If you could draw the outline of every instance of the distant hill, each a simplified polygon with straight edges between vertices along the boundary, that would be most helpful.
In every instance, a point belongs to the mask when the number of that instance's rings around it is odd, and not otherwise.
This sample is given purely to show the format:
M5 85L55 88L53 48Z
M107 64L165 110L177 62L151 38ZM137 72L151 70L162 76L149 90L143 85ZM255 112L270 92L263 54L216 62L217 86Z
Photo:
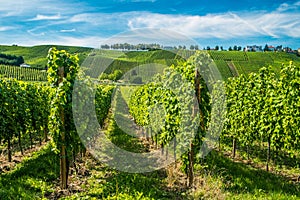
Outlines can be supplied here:
M93 78L97 78L103 72L108 74L112 73L116 70L121 70L123 74L131 70L136 67L153 63L159 64L161 66L169 66L176 63L180 58L179 54L184 57L190 57L195 51L185 50L180 50L180 52L163 50L145 51L125 51L125 52L113 50L93 50L92 48L71 46L46 45L42 45L30 47L0 45L0 54L19 56L24 57L24 62L35 68L45 69L47 61L46 57L49 49L52 47L56 47L58 49L63 49L71 53L78 53L81 65L85 70L87 74ZM280 52L254 52L232 51L214 51L207 51L215 62L224 79L241 74L247 74L251 72L257 72L261 67L268 66L272 66L272 68L275 73L279 72L283 64L288 64L292 60L296 65L300 65L300 57L295 54ZM155 65L152 72L143 73L142 67L138 70L142 77L164 69Z
M218 67L220 72L225 79L229 77L234 76L241 74L248 74L252 72L257 72L262 67L266 67L271 66L274 72L277 73L281 70L281 66L289 64L290 61L293 61L295 65L300 65L300 57L295 54L291 53L281 52L254 52L232 51L208 51L214 61Z
M0 53L18 56L22 56L24 58L24 62L30 65L35 68L39 68L44 69L46 65L47 62L46 57L48 53L48 51L51 47L55 47L58 49L62 49L66 50L71 53L78 53L81 63L84 59L92 49L93 48L81 47L69 46L49 45L42 45L30 47L16 46L12 46L0 45Z

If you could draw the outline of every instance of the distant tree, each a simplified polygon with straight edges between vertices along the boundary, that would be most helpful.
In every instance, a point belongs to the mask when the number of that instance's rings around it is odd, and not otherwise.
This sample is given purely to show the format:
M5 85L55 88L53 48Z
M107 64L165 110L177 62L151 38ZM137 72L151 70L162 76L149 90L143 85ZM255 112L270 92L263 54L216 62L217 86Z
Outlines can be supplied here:
M234 44L233 50L236 51L237 51L238 47L235 45Z
M195 45L195 50L199 50L199 46L197 45Z
M232 51L232 47L230 46L228 50L231 51Z
M282 45L276 47L276 51L282 51Z
M237 50L240 51L242 50L242 47L240 46L239 45Z
M182 49L182 46L180 45L179 44L178 49Z
M210 46L207 46L206 50L210 50Z
M221 51L223 51L223 46L220 47Z
M217 44L215 47L216 52L217 51L219 50L219 46Z
M185 44L183 47L184 51L186 48Z
M269 51L268 45L266 44L264 48L265 53L267 51Z
M190 48L190 50L194 50L195 49L194 45L191 45Z
M109 49L111 47L109 45L105 44L103 45L101 45L101 49Z

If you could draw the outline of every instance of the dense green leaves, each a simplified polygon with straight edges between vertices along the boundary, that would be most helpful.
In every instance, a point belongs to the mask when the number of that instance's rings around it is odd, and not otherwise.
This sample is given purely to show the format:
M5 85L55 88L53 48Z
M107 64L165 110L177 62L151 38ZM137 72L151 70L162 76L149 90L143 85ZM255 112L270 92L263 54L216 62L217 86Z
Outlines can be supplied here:
M270 72L270 68L261 68L258 74L251 74L247 77L243 75L235 78L229 79L226 85L227 91L227 108L226 127L223 133L223 137L231 137L237 140L242 146L251 146L255 144L266 143L275 151L284 150L288 152L292 155L299 150L299 140L300 114L299 110L300 90L299 84L300 76L300 70L299 66L294 66L291 61L290 65L283 66L279 76L275 76L275 74Z
M174 146L174 156L180 155L184 163L184 168L189 170L190 186L192 182L193 161L200 150L206 130L208 126L210 110L210 101L208 89L203 77L200 76L200 72L206 71L210 61L208 57L198 52L186 62L181 61L177 65L173 65L165 70L163 76L156 76L153 81L138 88L131 97L129 105L131 114L138 125L146 127L152 133L152 139L162 147L169 146ZM212 80L207 75L207 80Z
M29 136L31 144L32 144L34 138L40 140L45 135L41 133L43 130L47 132L47 122L49 110L49 97L48 92L50 89L46 86L44 86L40 83L32 83L20 82L13 79L0 79L0 106L1 104L0 113L0 118L1 122L0 127L0 139L8 144L8 149L10 153L10 144L13 138L19 137L19 144L20 148L22 147L21 142L21 137L25 137ZM9 158L10 161L10 154Z

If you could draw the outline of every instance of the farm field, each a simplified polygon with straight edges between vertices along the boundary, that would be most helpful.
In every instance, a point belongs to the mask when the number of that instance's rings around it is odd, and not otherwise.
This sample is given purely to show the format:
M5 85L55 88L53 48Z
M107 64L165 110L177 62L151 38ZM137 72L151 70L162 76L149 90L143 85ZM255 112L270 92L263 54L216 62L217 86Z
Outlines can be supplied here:
M232 76L226 68L226 64L223 62L229 62L233 64L236 68L238 74L248 74L252 72L257 73L261 67L267 67L271 66L273 71L276 73L279 73L281 69L283 64L288 65L290 61L293 61L297 66L300 62L300 57L294 54L287 53L283 52L251 52L229 51L210 51L208 52L217 65L221 73L225 79L228 77Z
M77 53L79 57L79 64L86 70L86 74L96 79L103 72L110 74L117 70L121 70L123 74L136 67L142 65L148 65L152 63L156 66L169 66L176 63L179 60L183 58L185 59L193 55L194 51L186 50L176 50L168 51L164 50L148 51L133 51L125 52L113 50L94 50L90 48L66 46L54 46L60 49L64 49L71 53ZM224 80L237 74L248 74L252 72L258 73L259 68L271 66L274 73L279 73L280 70L283 64L287 65L291 60L296 64L300 64L300 57L293 54L282 52L253 52L231 51L208 51L208 53L214 61L220 72ZM6 46L0 45L0 53L15 55L24 57L24 61L29 64L34 68L39 68L44 69L47 63L46 56L51 45L45 45L29 47L13 46ZM39 81L46 81L44 75L40 75ZM28 80L32 78L26 78L24 74L22 80ZM0 74L4 74L3 69Z
M53 48L47 58L43 58L48 64L48 72L35 69L6 66L0 66L0 150L0 199L244 199L300 199L300 190L299 111L299 58L294 55L278 53L224 52L182 52L193 57L186 61L173 53L160 50L145 52L92 51L68 46L70 53ZM120 164L129 162L131 158L114 159L117 153L101 141L101 133L120 149L139 154L145 154L157 150L164 159L174 157L176 161L161 169L138 173L131 173L118 170L110 164L117 160ZM199 57L207 61L211 55L225 82L215 81L213 93L209 93L208 88L199 76L195 76L204 66L196 62ZM203 159L200 152L209 126L217 127L217 121L209 120L213 116L224 116L224 126L217 132L219 136L213 149ZM103 71L109 75L119 70L123 78L95 81ZM15 55L27 51L25 47L11 47L2 46L3 50ZM104 149L105 156L99 158L92 147L93 143L102 145ZM144 163L129 163L127 170L138 168ZM182 93L195 95L199 107L195 109L195 99L188 98ZM102 127L101 131L92 129L93 119ZM186 151L180 152L176 147L184 144L188 144ZM73 83L78 73L82 73L77 83ZM93 108L85 107L92 98ZM185 137L194 130L194 137ZM76 58L75 51L82 52ZM69 62L60 62L60 58L63 58ZM97 117L90 116L92 110ZM82 86L80 90L76 90L78 86ZM226 107L222 107L222 103L226 103ZM202 114L195 115L197 111Z

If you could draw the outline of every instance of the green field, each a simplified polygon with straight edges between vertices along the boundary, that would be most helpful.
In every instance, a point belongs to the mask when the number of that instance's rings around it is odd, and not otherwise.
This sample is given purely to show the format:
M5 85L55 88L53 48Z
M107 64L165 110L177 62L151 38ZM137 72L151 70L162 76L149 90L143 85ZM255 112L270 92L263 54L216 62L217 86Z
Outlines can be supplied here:
M86 56L92 49L91 48L81 47L68 46L48 45L42 45L30 47L16 46L10 46L0 45L0 52L5 54L9 54L19 56L23 56L24 60L26 63L31 65L32 67L45 69L47 62L46 56L47 56L49 48L54 47L58 49L63 49L71 53L78 53L79 57L82 61Z
M218 67L220 72L225 79L233 75L233 74L228 71L231 71L228 65L228 61L229 62L234 65L236 70L237 70L237 74L248 74L252 72L257 73L260 68L265 67L271 66L273 71L277 74L281 69L281 65L288 65L290 61L293 61L296 65L300 64L300 57L294 54L282 52L252 52L230 51L208 51L208 52Z
M234 76L239 76L226 81L226 97L227 109L225 123L220 137L208 155L203 158L198 151L202 145L204 133L199 126L195 140L187 142L190 149L179 155L171 148L177 145L169 141L174 138L178 141L196 125L192 123L186 123L182 126L182 121L195 114L194 99L183 98L179 101L175 94L186 86L194 88L191 94L199 94L201 101L199 108L202 114L197 120L214 125L214 120L209 120L213 113L209 110L213 102L206 95L207 89L204 82L186 83L179 78L178 73L194 81L196 63L202 54L197 51L194 58L165 70L167 62L176 63L180 56L164 51L134 52L102 51L92 51L82 64L85 72L93 78L98 78L98 73L122 70L124 80L111 81L107 84L85 77L83 82L91 85L76 92L82 105L73 104L74 91L67 80L77 76L65 74L66 82L60 82L60 71L50 58L50 69L57 73L49 73L49 82L54 88L38 82L47 80L45 70L0 65L0 199L122 199L137 200L176 199L180 200L205 199L262 199L300 199L300 176L299 129L300 115L298 111L299 103L299 85L300 67L290 64L276 77L265 68L261 69L259 74L246 77L242 75L258 70L261 64L267 65L271 63L280 67L282 63L299 62L295 55L287 54L231 52L209 52L216 58L215 63L225 79ZM113 147L106 148L107 141L97 140L100 133L121 149L138 154L156 151L166 159L175 157L176 161L160 169L141 173L135 171L131 173L119 171L105 161L116 161L118 165L127 164L126 168L148 167L148 163L132 162L130 157L114 157L122 154ZM63 159L67 161L68 188L64 188L60 184ZM165 74L141 88L139 84L125 83L137 77L141 78L142 84L149 81L157 73ZM97 147L91 146L95 143L100 144L106 157L97 158ZM90 129L92 120L97 120L102 129ZM81 119L74 115L78 108L84 113ZM85 103L92 97L92 107L86 107ZM191 102L192 113L183 108ZM164 87L174 83L179 84L170 90ZM86 133L88 143L81 144ZM79 119L80 123L75 127L72 122ZM80 66L73 62L69 69ZM191 168L188 163L192 163L193 176L189 173ZM221 87L215 87L216 94L223 94L218 92ZM51 58L56 58L64 53L60 52ZM90 111L95 111L95 116L91 118ZM184 54L191 55L192 51L185 51ZM83 131L79 138L76 131ZM67 146L67 154L61 151ZM13 78L29 82L6 79ZM213 105L219 107L219 100ZM62 63L63 67L71 62ZM181 126L187 132L180 131ZM190 185L190 176L194 179ZM94 96L90 95L95 90Z
M46 70L41 70L37 69L20 67L14 66L0 65L0 76L2 76L4 78L13 78L18 80L31 81L47 81L47 74Z
M8 46L0 45L0 53L19 56L23 56L24 60L34 68L40 68L44 69L47 63L46 58L49 48L54 46L58 49L64 49L71 53L77 53L79 57L82 68L85 68L86 73L93 78L98 78L101 73L104 72L109 74L114 72L116 70L121 70L123 74L139 66L152 63L168 66L176 64L177 60L190 57L195 52L190 50L170 51L161 50L149 51L129 51L125 52L113 50L94 50L90 48L83 47L44 45L30 47L12 46ZM300 57L293 54L282 52L253 52L231 51L207 51L215 62L221 74L225 80L229 77L235 76L237 74L247 74L253 72L257 72L261 67L268 66L272 66L273 71L277 73L280 71L282 64L289 64L290 60L296 64L300 64ZM147 76L147 72L145 75L142 71L139 72L143 76ZM5 74L5 76L10 77L9 75ZM158 69L158 73L162 72ZM24 78L25 80L31 78ZM157 69L153 69L154 72ZM42 77L40 80L44 80ZM21 76L25 77L26 75Z

